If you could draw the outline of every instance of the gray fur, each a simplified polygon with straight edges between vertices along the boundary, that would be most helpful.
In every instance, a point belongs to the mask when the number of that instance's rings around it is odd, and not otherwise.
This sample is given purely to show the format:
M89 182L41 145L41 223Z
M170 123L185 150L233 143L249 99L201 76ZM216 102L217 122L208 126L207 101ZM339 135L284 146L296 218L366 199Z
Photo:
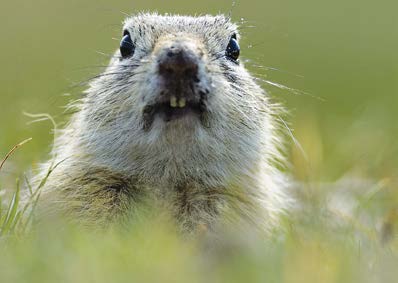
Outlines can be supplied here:
M136 46L134 56L122 61L118 50L103 74L92 82L84 98L74 104L77 111L72 117L67 127L58 133L53 152L53 159L43 166L43 172L36 177L40 179L48 168L50 163L62 161L50 176L44 188L40 206L46 211L61 211L79 221L95 225L106 225L119 217L129 213L142 198L148 199L167 208L184 230L193 232L204 226L208 229L216 229L222 222L253 224L262 230L268 230L279 223L279 219L289 202L284 192L286 180L276 165L284 162L280 149L281 141L275 117L277 107L270 103L266 93L258 86L242 64L231 63L224 55L231 35L237 33L237 26L224 16L187 17L183 16L163 16L155 14L141 14L128 18L123 27L129 31ZM205 122L190 117L166 123L156 118L149 129L144 129L143 110L158 94L154 54L158 45L171 36L176 36L196 43L204 53L205 58L200 73L202 85L197 86L209 90Z

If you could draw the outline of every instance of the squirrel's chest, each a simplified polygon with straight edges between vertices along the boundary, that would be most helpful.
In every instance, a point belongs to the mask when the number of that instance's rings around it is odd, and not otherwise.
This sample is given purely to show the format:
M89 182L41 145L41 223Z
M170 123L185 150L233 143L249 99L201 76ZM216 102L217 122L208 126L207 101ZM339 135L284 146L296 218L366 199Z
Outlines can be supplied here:
M226 203L224 188L208 188L192 183L187 183L174 186L170 186L164 187L160 186L152 187L145 187L143 190L143 199L157 210L169 213L184 230L188 230L190 231L198 229L201 227L210 227L215 220L219 215L222 208Z

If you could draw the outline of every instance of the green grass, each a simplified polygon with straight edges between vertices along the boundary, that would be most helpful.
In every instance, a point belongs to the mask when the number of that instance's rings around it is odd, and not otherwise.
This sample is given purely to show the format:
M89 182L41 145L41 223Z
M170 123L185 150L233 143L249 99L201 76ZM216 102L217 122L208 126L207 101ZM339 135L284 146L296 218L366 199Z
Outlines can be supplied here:
M256 0L238 1L232 13L234 21L241 22L242 59L254 76L300 90L296 92L263 83L273 99L284 104L291 114L287 120L302 148L289 141L287 150L292 175L303 184L296 196L304 206L285 220L282 229L265 242L254 241L246 248L237 246L216 256L202 247L197 239L182 239L171 223L162 217L145 213L127 231L116 228L104 233L82 230L62 223L45 223L26 234L33 221L34 204L40 193L40 187L29 188L24 175L37 168L39 162L46 159L52 142L51 122L28 124L32 119L22 113L49 113L61 125L67 119L62 108L69 100L77 98L83 89L70 86L99 73L109 59L95 51L110 54L117 48L124 11L130 13L145 10L191 14L229 12L233 1L159 1L102 0L68 1L24 0L3 2L0 11L1 54L0 83L0 160L19 142L31 137L32 141L16 149L0 170L1 209L0 220L0 282L256 282L395 282L398 277L397 265L398 171L398 111L398 58L397 3L390 1L379 3L359 0L326 2L313 0L262 1ZM20 203L22 193L30 196L28 203Z
M397 208L390 210L390 215L384 215L391 203L395 204L397 196L390 189L393 184L386 179L377 183L351 179L330 185L306 184L295 194L301 206L284 219L279 230L275 231L266 239L258 238L239 240L227 233L219 244L205 246L201 237L181 235L167 214L152 208L139 208L135 218L122 227L116 225L106 230L90 230L75 226L59 217L39 222L34 219L35 206L40 195L40 190L56 165L51 165L45 178L33 189L26 178L25 187L30 198L25 202L20 201L21 188L19 180L9 202L3 202L0 211L0 282L395 282L398 273L396 269L398 262L398 239L395 228L398 216ZM327 207L333 197L343 197L348 199L345 206Z

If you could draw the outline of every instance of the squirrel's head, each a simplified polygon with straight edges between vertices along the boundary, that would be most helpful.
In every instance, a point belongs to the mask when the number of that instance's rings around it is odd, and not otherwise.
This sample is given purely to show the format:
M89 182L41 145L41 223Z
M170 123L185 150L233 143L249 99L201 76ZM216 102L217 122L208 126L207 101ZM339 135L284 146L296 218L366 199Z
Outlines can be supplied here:
M131 160L143 159L149 156L160 159L174 160L177 164L184 163L186 159L190 159L191 163L223 159L239 163L244 154L249 155L257 154L263 136L267 136L267 131L271 131L269 121L270 117L266 95L256 83L239 60L240 50L237 26L224 16L203 16L199 17L177 16L163 16L155 14L141 14L129 18L125 21L119 47L105 72L99 76L91 85L84 100L81 112L90 146L95 149L102 148L101 154L105 156L117 155L125 160L126 164ZM195 164L184 164L192 170Z

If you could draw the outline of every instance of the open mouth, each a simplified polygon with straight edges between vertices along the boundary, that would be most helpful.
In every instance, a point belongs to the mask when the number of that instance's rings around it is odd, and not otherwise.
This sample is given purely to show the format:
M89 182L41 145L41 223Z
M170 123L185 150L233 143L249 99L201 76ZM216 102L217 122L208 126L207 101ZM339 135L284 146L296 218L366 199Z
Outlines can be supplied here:
M164 121L170 121L174 120L179 119L185 116L194 114L195 115L200 115L204 111L204 107L198 102L190 101L183 97L182 98L178 98L174 96L171 96L170 101L164 102L154 105L153 113L158 114L162 117Z
M144 109L143 115L144 117L144 129L148 129L152 123L156 115L157 115L166 122L169 122L175 120L180 119L189 115L197 116L199 119L206 110L205 103L201 100L197 101L188 99L184 97L177 98L176 96L171 96L168 100L164 100L152 105L147 105Z

